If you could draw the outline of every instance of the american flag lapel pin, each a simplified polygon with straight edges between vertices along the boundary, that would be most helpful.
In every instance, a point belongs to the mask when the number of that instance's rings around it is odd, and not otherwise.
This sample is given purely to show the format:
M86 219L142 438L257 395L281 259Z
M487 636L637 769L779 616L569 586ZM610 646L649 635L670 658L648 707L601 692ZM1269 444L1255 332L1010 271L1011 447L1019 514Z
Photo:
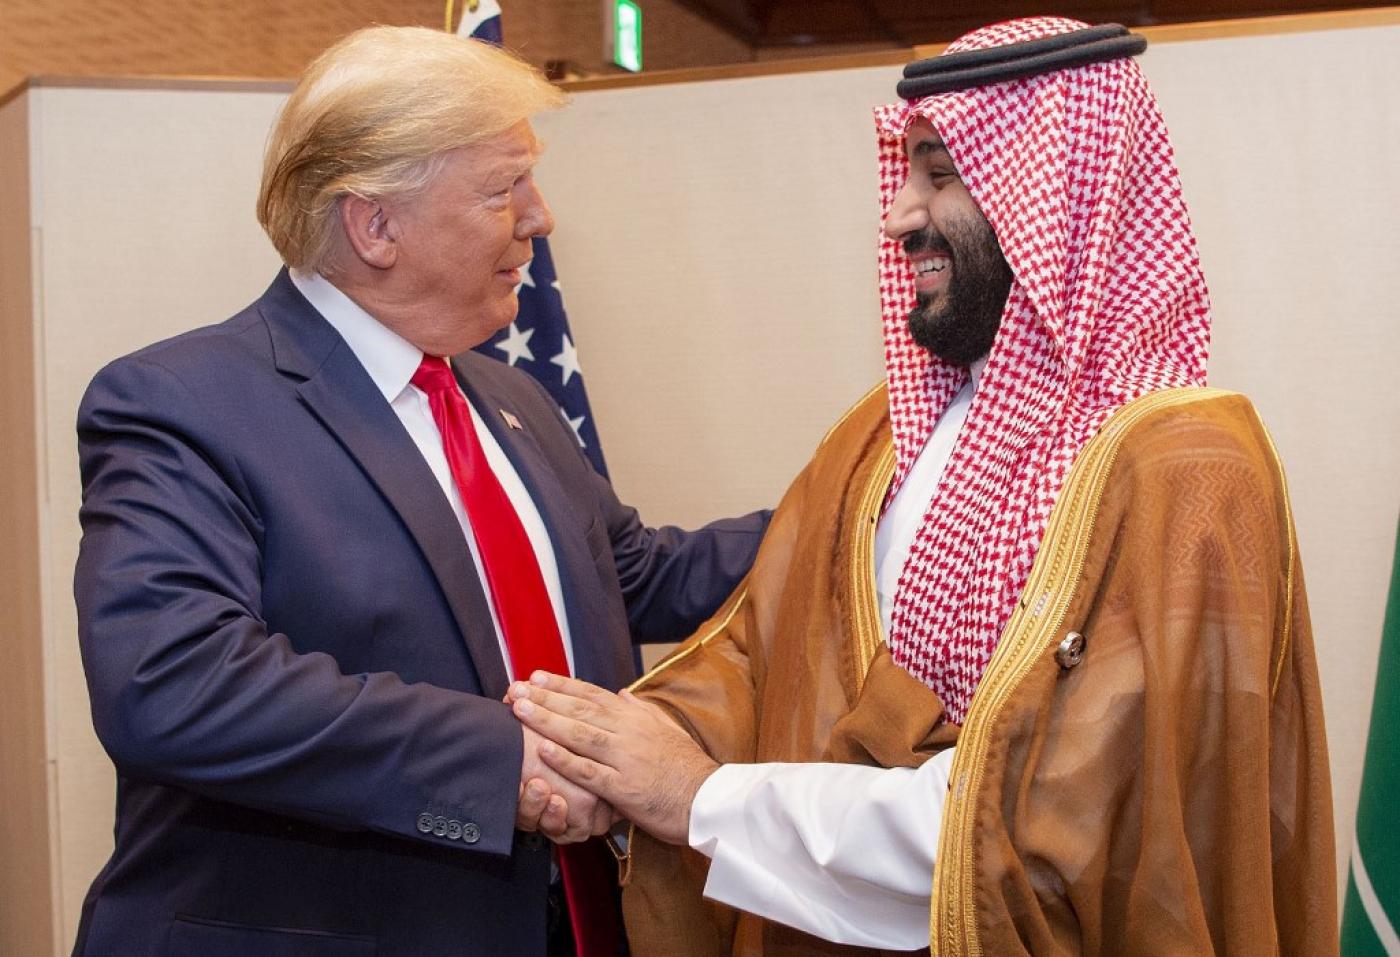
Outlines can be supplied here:
M500 413L507 426L511 429L523 431L523 427L517 417L504 409L499 409Z

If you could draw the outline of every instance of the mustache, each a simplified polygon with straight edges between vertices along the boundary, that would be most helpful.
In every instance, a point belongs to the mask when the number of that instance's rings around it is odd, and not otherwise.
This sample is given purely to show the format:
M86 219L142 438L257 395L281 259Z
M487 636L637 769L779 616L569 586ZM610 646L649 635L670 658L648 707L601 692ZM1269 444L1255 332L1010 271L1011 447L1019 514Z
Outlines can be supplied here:
M953 252L952 248L946 237L931 226L921 231L910 233L903 238L902 243L905 253L911 255L921 252L927 252L940 253L951 256Z

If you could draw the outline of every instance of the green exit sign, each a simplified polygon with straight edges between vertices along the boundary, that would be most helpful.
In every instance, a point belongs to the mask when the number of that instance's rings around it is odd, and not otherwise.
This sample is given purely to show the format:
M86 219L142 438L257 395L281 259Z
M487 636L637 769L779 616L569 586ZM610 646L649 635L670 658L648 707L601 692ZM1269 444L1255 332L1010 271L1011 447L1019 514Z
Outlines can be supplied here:
M642 15L640 7L632 0L614 0L613 13L613 62L624 69L638 73L642 68Z

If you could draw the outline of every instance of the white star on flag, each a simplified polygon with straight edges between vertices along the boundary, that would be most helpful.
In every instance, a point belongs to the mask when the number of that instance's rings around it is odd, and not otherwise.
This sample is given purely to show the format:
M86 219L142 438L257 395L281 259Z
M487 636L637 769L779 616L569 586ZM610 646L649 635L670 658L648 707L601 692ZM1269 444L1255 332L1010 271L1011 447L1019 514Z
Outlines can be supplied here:
M513 321L506 338L495 344L496 348L506 353L508 365L513 366L522 358L533 361L535 356L527 344L534 333L533 329L521 331Z
M529 286L535 289L535 285L530 271L534 260L531 260L519 267L522 275L522 280L515 288L515 293L518 294L523 286Z
M561 406L559 410L561 415L573 430L580 447L587 448L587 445L582 436L580 431L586 417L582 415L576 418L571 418Z
M562 336L562 351L550 359L550 362L561 367L563 378L563 384L567 385L574 374L581 374L581 369L578 361L577 352L569 336Z

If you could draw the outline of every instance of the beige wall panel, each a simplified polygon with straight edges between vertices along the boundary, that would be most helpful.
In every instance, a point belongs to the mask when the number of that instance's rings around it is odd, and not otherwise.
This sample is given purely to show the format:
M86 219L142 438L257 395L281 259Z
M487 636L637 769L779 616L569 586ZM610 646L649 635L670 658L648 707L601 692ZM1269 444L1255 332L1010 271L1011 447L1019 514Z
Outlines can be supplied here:
M0 294L0 435L5 453L0 458L0 607L5 609L4 667L0 669L0 863L0 954L44 954L53 949L50 789L44 689L38 513L40 467L36 423L34 359L35 354L30 226L29 103L21 99L0 107Z

